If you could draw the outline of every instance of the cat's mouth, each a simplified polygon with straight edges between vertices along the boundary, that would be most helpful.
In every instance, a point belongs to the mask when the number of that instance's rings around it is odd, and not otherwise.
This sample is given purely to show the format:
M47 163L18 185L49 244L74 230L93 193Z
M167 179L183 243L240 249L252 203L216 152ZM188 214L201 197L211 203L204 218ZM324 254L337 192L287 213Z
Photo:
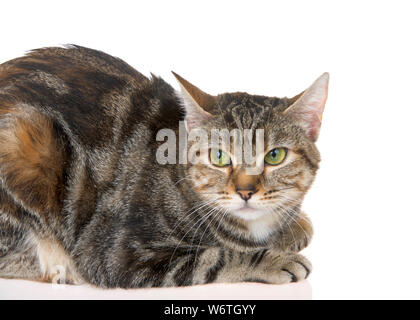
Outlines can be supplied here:
M257 219L266 214L265 210L258 209L253 207L247 203L244 203L242 206L234 210L232 210L234 215L235 215L245 220L252 220Z
M243 206L237 210L238 211L239 211L243 213L250 212L254 212L258 209L253 208L246 203Z

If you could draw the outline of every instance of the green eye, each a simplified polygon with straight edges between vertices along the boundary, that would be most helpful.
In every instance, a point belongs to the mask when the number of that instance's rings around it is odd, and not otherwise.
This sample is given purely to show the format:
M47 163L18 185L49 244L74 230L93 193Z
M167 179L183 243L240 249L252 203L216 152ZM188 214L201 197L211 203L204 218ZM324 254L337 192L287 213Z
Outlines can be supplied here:
M274 149L273 149L266 154L264 159L267 164L272 165L278 165L283 162L287 154L287 149L285 148L276 148Z
M219 149L211 149L210 152L210 160L212 164L219 167L223 167L231 164L231 160L227 153Z

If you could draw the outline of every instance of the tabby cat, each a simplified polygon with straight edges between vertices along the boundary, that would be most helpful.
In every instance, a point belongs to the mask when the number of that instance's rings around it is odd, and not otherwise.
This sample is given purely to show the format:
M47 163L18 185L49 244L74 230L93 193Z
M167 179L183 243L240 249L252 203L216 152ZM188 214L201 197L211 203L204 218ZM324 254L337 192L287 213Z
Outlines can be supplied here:
M293 98L264 97L240 92L210 96L174 73L182 90L178 93L158 76L147 78L121 60L96 50L73 45L60 48L42 48L0 65L0 277L28 279L61 283L89 283L100 287L113 288L182 286L218 282L239 282L248 281L281 284L305 279L311 271L311 263L298 252L307 246L312 236L311 222L301 210L302 199L312 183L320 161L319 153L315 145L327 96L328 74L324 74L305 91ZM208 150L208 162L180 164L159 164L155 155L163 142L155 138L161 129L172 129L178 139L181 129L188 133L197 128L209 132L213 129L264 129L264 152L255 156L264 168L259 174L248 174L245 169L248 164L238 164L233 154L221 149Z

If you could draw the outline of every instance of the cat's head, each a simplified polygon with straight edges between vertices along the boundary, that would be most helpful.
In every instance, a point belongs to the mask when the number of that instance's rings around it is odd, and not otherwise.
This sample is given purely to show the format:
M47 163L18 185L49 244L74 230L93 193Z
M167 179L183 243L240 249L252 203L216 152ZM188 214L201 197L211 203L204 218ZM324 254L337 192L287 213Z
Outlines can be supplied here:
M233 138L228 143L219 141L220 145L216 146L209 141L197 158L202 160L188 166L188 180L195 191L211 211L221 214L227 214L245 221L251 221L276 217L280 221L286 221L288 216L299 208L304 195L312 184L320 159L319 153L315 145L320 129L323 111L327 97L329 75L326 73L321 76L305 91L293 98L280 98L251 95L246 93L229 93L213 96L205 93L175 73L181 87L181 96L186 113L185 121L188 132L192 133L199 128L210 135L213 129L227 129L230 133L234 129L242 133L246 129L252 129L254 137L251 142L255 162L250 164L236 154ZM264 143L257 148L256 129L263 129ZM249 168L260 168L254 172ZM243 144L242 153L247 148Z

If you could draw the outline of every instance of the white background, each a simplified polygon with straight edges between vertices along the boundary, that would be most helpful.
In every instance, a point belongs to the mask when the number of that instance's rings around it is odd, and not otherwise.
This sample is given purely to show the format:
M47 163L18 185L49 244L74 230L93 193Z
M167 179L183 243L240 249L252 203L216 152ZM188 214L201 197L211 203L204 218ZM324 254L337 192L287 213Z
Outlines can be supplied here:
M143 73L153 72L178 88L170 72L174 70L209 93L215 94L227 91L246 91L250 93L291 97L306 88L324 71L330 72L330 91L318 145L323 159L317 180L306 199L304 207L313 220L315 228L313 243L305 252L315 266L310 281L315 299L332 298L420 298L420 212L418 203L420 177L419 140L420 10L415 1L272 1L121 1L14 1L2 1L0 25L1 35L0 62L22 55L26 50L40 47L72 43L99 49L123 59Z

